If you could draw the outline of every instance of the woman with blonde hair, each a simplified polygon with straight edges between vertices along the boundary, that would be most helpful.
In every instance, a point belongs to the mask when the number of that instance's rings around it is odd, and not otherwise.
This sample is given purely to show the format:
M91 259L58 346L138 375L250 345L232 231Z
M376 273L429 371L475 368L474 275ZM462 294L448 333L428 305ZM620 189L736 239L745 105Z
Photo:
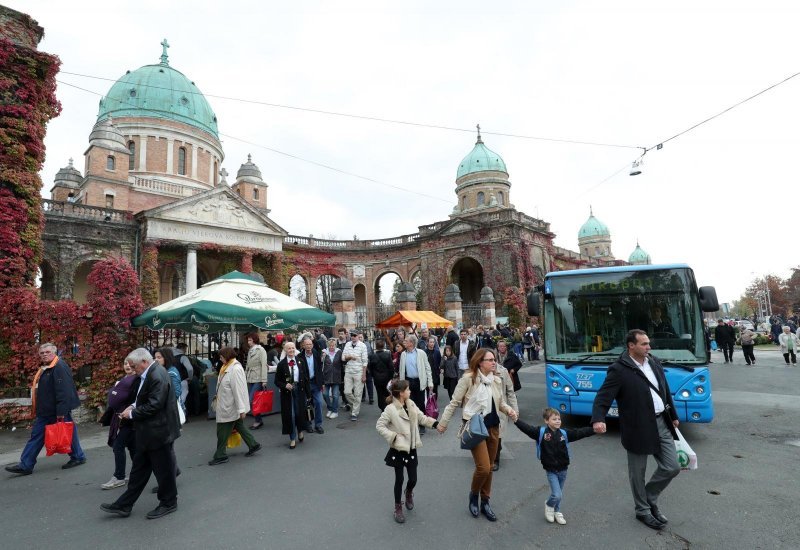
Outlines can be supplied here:
M390 390L391 394L386 399L386 406L376 424L376 430L388 442L390 447L384 459L387 466L394 468L395 472L394 497L394 520L399 523L405 523L401 496L404 479L404 469L408 471L408 481L405 491L405 505L408 510L414 509L413 490L417 482L417 448L422 446L419 430L419 425L436 428L438 424L436 419L428 417L419 409L411 398L411 390L407 380L396 379L391 382Z
M462 430L475 414L481 415L489 436L471 450L475 465L469 496L469 511L476 518L482 513L491 521L497 521L496 516L489 505L492 480L492 468L496 455L499 437L500 418L498 412L506 413L515 422L518 414L506 401L501 378L496 375L496 361L495 352L488 348L479 348L474 354L469 363L469 368L460 379L450 402L444 410L437 429L440 433L444 433L457 407L462 407ZM477 502L480 496L480 506Z
M246 377L249 393L249 397L251 408L255 392L267 389L268 377L268 365L267 352L260 344L259 336L256 331L247 335L246 338L248 349L246 365ZM254 422L250 427L251 430L260 429L263 425L261 414L253 415Z
M227 449L228 438L235 429L247 445L248 449L246 456L252 456L263 447L254 438L244 423L245 416L250 409L250 405L244 369L237 359L235 350L231 347L225 347L219 350L220 357L223 362L217 381L217 391L215 399L215 406L217 429L217 445L215 453L208 465L212 466L228 462Z

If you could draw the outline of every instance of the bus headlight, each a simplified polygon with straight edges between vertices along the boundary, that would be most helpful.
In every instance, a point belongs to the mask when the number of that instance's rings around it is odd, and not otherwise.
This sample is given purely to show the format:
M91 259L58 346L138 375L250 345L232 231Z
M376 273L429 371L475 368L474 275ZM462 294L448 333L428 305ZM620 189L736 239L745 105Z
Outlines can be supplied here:
M570 386L565 386L564 385L563 390L565 393L570 393L572 389Z
M703 386L699 386L696 388L696 392L699 394L704 394L705 390Z
M695 412L691 414L693 420L699 420L700 418L700 413L696 412Z
M557 380L553 380L551 384L553 388L558 388L559 386L559 382Z
M688 398L690 397L690 393L689 391L684 389L683 391L682 389L681 396L684 398Z

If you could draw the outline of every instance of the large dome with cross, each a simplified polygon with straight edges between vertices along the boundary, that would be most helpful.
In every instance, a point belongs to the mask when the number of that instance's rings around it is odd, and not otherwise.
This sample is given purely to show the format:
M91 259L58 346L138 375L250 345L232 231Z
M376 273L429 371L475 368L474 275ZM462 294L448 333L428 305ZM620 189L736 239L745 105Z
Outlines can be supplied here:
M160 63L141 67L134 71L129 71L117 81L100 101L97 121L113 117L151 117L181 122L205 131L218 138L217 118L206 99L194 83L182 73L169 65L167 51L169 45L165 39L162 44L162 53Z

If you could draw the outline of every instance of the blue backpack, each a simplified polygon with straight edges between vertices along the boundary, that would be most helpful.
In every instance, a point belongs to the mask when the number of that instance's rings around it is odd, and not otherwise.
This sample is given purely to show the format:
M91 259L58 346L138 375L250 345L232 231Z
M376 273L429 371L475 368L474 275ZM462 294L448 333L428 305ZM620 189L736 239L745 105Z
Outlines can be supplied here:
M543 438L546 428L543 426L541 426L537 443L537 459L541 460L541 454L540 449ZM563 436L566 445L568 457L571 459L571 454L566 430L562 429L559 429Z

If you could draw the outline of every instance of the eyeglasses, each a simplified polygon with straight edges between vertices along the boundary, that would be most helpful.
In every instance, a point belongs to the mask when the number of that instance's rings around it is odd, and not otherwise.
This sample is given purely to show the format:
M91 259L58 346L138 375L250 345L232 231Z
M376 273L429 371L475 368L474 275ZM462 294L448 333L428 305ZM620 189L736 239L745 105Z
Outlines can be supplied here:
M496 362L496 359L494 358L485 358L487 359L482 359L481 362Z

